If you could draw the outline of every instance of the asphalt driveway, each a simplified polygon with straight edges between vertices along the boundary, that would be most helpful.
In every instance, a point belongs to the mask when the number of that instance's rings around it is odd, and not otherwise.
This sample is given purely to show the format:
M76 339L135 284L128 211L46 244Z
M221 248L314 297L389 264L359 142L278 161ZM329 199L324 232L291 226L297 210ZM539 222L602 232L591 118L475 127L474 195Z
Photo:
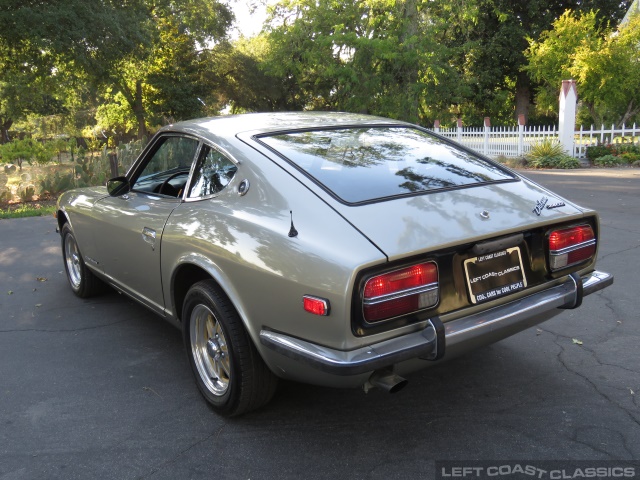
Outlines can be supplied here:
M536 181L601 214L602 233L598 268L615 274L614 286L586 298L581 309L565 312L546 323L474 353L408 377L409 386L396 395L356 390L335 390L284 382L268 407L234 420L215 416L200 397L189 370L179 331L124 297L112 292L90 300L77 299L66 284L54 218L0 220L0 479L269 478L435 478L435 460L640 460L640 287L640 170L604 170L526 173Z

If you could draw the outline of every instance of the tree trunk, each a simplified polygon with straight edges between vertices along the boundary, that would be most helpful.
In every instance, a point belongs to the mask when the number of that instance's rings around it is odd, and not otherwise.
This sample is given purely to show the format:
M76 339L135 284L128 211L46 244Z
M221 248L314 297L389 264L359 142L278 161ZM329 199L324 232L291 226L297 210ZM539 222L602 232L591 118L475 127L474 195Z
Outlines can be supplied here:
M133 110L138 123L138 140L142 140L146 137L148 132L146 126L145 117L145 113L142 101L142 84L141 80L136 80L136 86Z
M13 120L9 118L5 119L4 118L0 118L0 144L4 144L9 142L10 140L8 133L8 132L11 127L13 123Z
M620 128L628 121L638 114L640 110L640 108L634 104L632 99L629 103L627 108L624 114L620 118L617 127Z
M602 124L602 119L597 112L593 103L589 102L583 101L583 104L586 105L592 119L597 128L601 126Z
M127 101L133 112L138 124L138 139L141 140L147 136L148 131L146 127L145 114L143 103L142 82L141 80L136 80L135 87L135 91L131 92L127 87L126 82L122 80L115 80L114 82L119 92L120 91Z
M417 123L419 119L419 101L416 88L418 81L418 66L415 62L416 39L418 34L418 15L417 0L405 0L403 10L404 24L400 39L403 46L404 56L402 78L403 94L405 98L405 104L407 108L405 120L412 122Z
M525 124L528 123L528 118L530 103L531 92L530 85L530 81L528 75L524 72L520 72L517 77L516 82L515 105L515 118L517 122L520 114L524 115L525 120Z

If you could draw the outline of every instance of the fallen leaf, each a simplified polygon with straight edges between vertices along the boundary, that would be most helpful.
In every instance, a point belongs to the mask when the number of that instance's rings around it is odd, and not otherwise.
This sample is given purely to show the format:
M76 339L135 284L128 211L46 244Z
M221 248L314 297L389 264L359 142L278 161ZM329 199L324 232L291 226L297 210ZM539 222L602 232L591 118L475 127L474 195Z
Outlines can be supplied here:
M43 305L41 304L36 304L35 307L37 308L39 308Z
M36 277L36 280L40 282L46 282L48 279L45 277Z
M635 395L635 393L630 387L629 391L630 390L631 395Z
M622 321L617 321L617 324L622 324Z
M574 344L581 345L583 345L583 342L580 340L573 338L572 340Z
M540 335L543 331L540 329L536 329L536 335Z
M10 290L6 293L9 295L12 295L14 292Z

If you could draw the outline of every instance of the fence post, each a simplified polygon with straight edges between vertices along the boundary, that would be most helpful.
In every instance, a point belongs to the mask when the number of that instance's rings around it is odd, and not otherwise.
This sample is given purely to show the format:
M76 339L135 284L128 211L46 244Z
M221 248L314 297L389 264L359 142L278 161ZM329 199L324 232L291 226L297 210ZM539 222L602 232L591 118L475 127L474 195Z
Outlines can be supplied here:
M577 94L576 83L574 80L563 80L560 93L559 110L559 127L558 138L566 153L574 157L575 132Z
M434 122L434 132L439 133L440 131L440 122L437 118Z
M489 155L489 136L491 129L490 117L484 117L484 124L483 153L485 156Z
M118 163L117 154L113 152L112 152L108 154L109 165L110 163L111 178L114 178L118 176Z
M523 155L524 151L524 127L526 122L524 114L518 114L518 135L517 154L519 157Z
M462 140L462 120L463 119L459 118L457 120L457 140L460 144Z

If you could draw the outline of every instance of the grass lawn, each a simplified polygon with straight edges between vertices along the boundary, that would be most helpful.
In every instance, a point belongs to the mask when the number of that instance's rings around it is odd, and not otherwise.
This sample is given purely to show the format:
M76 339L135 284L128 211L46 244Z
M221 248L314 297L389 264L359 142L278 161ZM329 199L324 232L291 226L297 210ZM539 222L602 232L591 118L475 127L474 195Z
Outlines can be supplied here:
M42 200L44 201L29 202L14 204L0 205L0 219L21 218L27 217L51 215L55 212L56 204L55 200Z

